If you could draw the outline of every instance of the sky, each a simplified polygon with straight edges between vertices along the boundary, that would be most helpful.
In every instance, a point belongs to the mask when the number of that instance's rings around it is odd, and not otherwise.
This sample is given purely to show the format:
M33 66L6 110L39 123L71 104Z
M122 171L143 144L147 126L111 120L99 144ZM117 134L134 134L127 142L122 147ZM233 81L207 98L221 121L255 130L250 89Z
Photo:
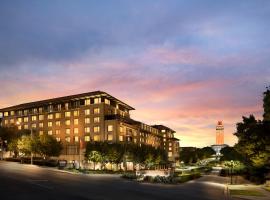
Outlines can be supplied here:
M225 143L232 145L238 140L233 134L236 130L236 123L241 121L242 117L253 113L259 119L262 114L262 93L270 82L270 0L220 0L197 0L141 0L135 1L121 0L75 0L18 1L0 0L0 107L4 107L37 100L99 90L105 91L135 108L131 113L132 118L151 125L158 124L166 125L176 131L175 136L180 139L180 145L201 147L215 144L215 127L218 120L222 120L225 127Z

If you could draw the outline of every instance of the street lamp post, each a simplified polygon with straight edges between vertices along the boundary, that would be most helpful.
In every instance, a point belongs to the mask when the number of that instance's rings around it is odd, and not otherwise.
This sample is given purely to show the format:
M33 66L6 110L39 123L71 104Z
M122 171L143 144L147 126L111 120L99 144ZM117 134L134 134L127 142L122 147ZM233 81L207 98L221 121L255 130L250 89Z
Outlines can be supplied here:
M234 162L232 159L230 162L230 167L231 171L230 175L231 173L231 186L233 183L233 170Z

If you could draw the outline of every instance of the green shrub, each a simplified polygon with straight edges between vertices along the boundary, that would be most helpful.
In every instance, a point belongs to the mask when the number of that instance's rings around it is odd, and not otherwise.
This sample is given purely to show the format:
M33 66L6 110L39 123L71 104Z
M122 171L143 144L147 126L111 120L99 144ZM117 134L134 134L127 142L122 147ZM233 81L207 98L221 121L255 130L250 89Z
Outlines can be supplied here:
M122 178L131 179L137 179L137 177L135 173L124 173L123 175L122 173Z

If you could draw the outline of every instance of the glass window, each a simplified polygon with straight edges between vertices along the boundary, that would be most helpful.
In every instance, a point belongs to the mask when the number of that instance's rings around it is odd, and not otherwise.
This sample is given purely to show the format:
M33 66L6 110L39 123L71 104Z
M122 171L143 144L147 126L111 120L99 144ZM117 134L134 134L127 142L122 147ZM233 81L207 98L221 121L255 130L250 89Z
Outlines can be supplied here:
M90 141L90 136L85 136L84 139L86 142Z
M18 130L21 130L22 128L22 126L20 124L18 127Z
M90 115L90 109L86 109L85 111L85 115Z
M52 120L53 118L53 114L48 114L48 119Z
M90 99L85 99L85 105L90 105L91 104Z
M70 134L70 129L66 129L65 132L66 134Z
M85 133L90 133L90 127L85 127Z
M10 112L11 116L14 116L15 112L16 111L12 111Z
M39 115L39 120L44 120L44 115Z
M65 123L65 125L70 125L70 120L66 120Z
M113 131L113 125L108 125L107 130L109 131Z
M56 113L55 116L56 120L57 119L61 118L61 113Z
M60 130L58 129L56 130L55 131L56 135L60 134Z
M94 114L99 114L100 113L100 109L99 108L95 108L94 110Z
M67 137L65 138L66 142L70 142L70 137Z
M27 115L28 114L28 110L24 110L24 115Z
M94 117L94 123L99 123L100 121L100 117Z
M40 114L41 113L43 112L43 108L41 107L38 109Z
M79 124L79 120L78 119L74 119L74 125L78 125Z
M74 116L77 117L79 116L79 111L77 110L75 111L74 112Z
M94 132L96 133L100 131L100 127L98 126L94 126Z
M6 117L10 115L9 114L8 112L4 112L4 116Z
M123 141L123 135L120 135L119 137L119 141Z
M75 142L79 142L79 137L77 136L75 136L74 139Z
M78 128L74 128L74 134L78 134L79 133L79 129Z
M124 129L121 125L120 127L120 133L123 133L124 131Z
M38 109L36 108L35 109L34 107L33 112L35 115L38 111Z
M37 120L37 116L32 116L31 119L32 117L32 121L36 121Z
M99 135L95 135L94 137L94 141L100 141L100 136Z
M90 122L90 118L85 118L85 124L89 124Z
M28 122L28 117L24 117L24 122Z
M71 115L71 113L69 112L65 112L65 117L70 117Z
M48 132L48 135L52 135L53 133L52 129L51 131L50 129Z
M32 124L31 128L32 126L32 128L36 128L36 124Z
M58 104L57 106L57 110L60 111L61 109L61 104Z
M52 122L48 122L48 127L52 127Z
M56 137L56 139L59 143L61 141L60 137Z
M20 124L22 122L22 118L18 118L17 120Z
M28 125L26 125L28 124L24 125L24 129L28 129Z
M106 99L105 100L105 104L111 105L110 104L110 100Z
M113 140L113 136L114 135L110 134L108 136L108 141L112 141Z
M69 103L65 103L65 109L68 110L69 108Z
M43 131L41 129L39 132L39 135L43 135Z
M95 98L94 100L94 104L97 104L101 103L101 98Z
M10 123L13 124L14 124L15 120L14 119L10 119Z
M61 124L61 122L60 121L56 121L56 126L60 126Z
M172 152L168 152L168 157L172 157Z

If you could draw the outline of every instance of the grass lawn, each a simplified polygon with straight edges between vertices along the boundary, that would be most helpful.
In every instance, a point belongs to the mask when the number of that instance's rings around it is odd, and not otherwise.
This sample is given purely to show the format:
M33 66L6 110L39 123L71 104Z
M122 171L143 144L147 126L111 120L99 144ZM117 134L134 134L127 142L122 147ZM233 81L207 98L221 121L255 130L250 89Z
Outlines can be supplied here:
M231 189L230 192L231 195L236 195L251 196L264 196L261 192L254 190L245 190Z

